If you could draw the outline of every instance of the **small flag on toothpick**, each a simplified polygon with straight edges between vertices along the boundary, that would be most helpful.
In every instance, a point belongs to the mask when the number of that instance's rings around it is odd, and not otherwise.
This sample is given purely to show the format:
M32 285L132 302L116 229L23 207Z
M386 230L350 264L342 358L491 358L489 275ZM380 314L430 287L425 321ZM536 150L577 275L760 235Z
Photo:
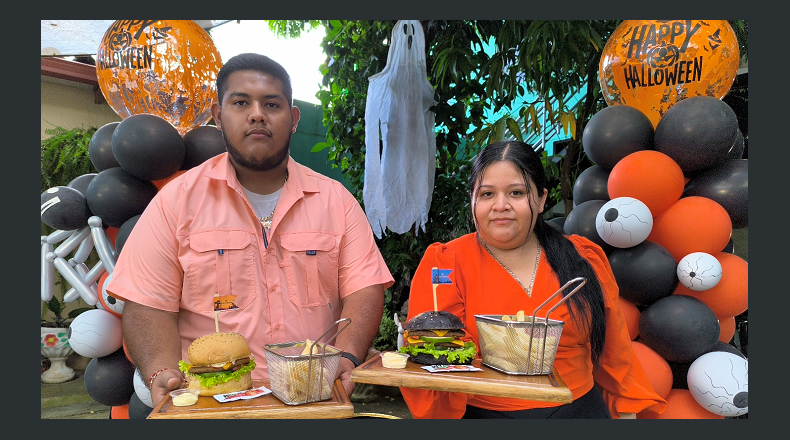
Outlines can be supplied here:
M452 284L452 282L449 277L449 276L453 269L439 269L435 267L432 270L431 276L433 291L434 311L438 311L436 291L438 284Z
M223 310L235 309L239 307L233 302L238 295L230 295L220 296L216 294L214 296L214 302L213 302L215 314L215 328L217 333L219 333L218 314Z

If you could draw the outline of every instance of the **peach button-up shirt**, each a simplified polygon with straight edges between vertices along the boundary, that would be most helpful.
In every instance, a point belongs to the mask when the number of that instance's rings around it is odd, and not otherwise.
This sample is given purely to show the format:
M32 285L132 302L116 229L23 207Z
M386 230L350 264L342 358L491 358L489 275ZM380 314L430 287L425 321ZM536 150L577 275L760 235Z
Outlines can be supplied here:
M227 156L223 153L184 173L165 185L142 214L124 245L107 288L113 296L165 311L178 312L182 355L186 359L188 345L196 338L215 331L215 309L219 309L219 331L233 331L245 336L259 367L252 371L253 379L268 379L264 344L316 340L340 317L342 298L367 286L381 284L386 288L393 284L393 279L375 243L370 225L357 200L338 182L313 171L289 158L287 166L289 176L278 201L271 230L266 237Z

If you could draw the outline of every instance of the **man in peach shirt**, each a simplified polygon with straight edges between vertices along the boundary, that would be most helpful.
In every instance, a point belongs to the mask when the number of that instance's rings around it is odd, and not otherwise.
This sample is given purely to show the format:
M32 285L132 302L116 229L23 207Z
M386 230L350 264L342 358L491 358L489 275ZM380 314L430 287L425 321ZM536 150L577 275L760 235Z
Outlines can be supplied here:
M349 372L364 358L378 330L383 310L384 292L394 281L375 243L369 223L357 200L338 182L317 173L289 158L290 139L298 124L300 111L293 105L290 78L281 65L262 55L242 54L228 60L217 75L218 102L212 106L212 117L223 134L227 151L182 174L164 186L139 219L120 253L107 291L126 301L121 323L127 349L150 388L154 406L184 380L177 361L185 359L188 346L195 338L217 331L238 333L246 337L258 366L252 372L253 379L268 379L264 344L317 339L340 318L350 318L351 324L331 344L344 351L337 374L349 396L354 388Z

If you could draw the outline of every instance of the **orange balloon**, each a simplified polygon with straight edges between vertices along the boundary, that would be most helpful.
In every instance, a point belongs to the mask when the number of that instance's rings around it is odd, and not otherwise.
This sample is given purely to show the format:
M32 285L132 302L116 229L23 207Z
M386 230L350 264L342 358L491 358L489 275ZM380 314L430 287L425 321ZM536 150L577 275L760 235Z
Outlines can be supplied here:
M645 410L637 414L637 419L724 419L722 415L715 414L707 410L696 402L689 390L683 389L671 389L665 399L668 404L664 413L658 414L649 410Z
M748 309L748 263L740 257L725 252L711 254L718 260L722 267L722 273L720 281L712 288L702 291L693 291L680 284L673 293L694 297L702 301L711 308L720 321L742 314Z
M654 218L664 211L681 197L685 185L682 169L669 155L653 150L642 150L630 154L619 160L611 170L607 183L607 188L610 199L621 197L631 197L639 200L647 206Z
M187 171L185 170L179 170L168 177L164 179L152 181L152 182L157 189L161 191L162 188L168 183L185 172Z
M667 249L677 262L687 255L694 252L704 252L715 256L727 246L732 233L732 223L728 213L721 205L710 199L697 196L688 196L680 199L654 218L653 227L647 239L660 245Z
M209 34L192 20L117 20L106 31L98 47L96 67L99 85L106 100L113 110L123 119L135 114L150 114L162 117L172 124L182 136L191 129L204 124L211 118L210 108L217 99L216 77L222 64L220 55Z
M655 392L663 398L666 398L672 388L673 382L673 373L667 361L656 352L644 344L636 341L632 341L632 349L642 365Z
M625 320L631 340L634 340L639 334L639 329L638 325L641 314L636 305L620 297L619 298L619 308Z
M740 61L740 56L737 38L730 24L725 20L624 20L615 30L606 42L599 64L599 80L604 98L608 105L627 105L637 108L647 115L655 128L661 118L671 106L688 97L709 96L721 99L728 93L736 77Z
M105 234L107 237L109 242L112 246L113 250L115 247L115 242L117 234L119 230L119 228L110 226L105 229Z
M124 405L111 407L111 411L110 415L111 419L129 419L128 409L130 404L126 404Z
M727 318L719 319L720 327L720 334L719 341L726 343L728 343L733 340L736 328L736 323L734 317Z

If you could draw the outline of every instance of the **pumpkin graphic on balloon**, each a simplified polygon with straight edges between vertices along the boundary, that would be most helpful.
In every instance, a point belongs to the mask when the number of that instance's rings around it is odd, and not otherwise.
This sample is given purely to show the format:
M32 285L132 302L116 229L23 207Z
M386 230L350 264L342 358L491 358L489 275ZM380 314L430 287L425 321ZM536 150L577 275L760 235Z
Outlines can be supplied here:
M615 30L606 42L599 65L599 80L604 98L608 105L627 105L638 109L648 116L654 127L670 107L687 97L706 96L720 99L728 93L735 79L740 61L740 56L737 38L730 24L725 20L624 20Z
M208 33L191 20L117 20L105 32L97 52L96 70L100 89L111 108L123 119L133 115L146 114L158 116L170 122L182 136L191 129L205 124L211 117L210 109L216 99L216 77L222 64L220 55Z

